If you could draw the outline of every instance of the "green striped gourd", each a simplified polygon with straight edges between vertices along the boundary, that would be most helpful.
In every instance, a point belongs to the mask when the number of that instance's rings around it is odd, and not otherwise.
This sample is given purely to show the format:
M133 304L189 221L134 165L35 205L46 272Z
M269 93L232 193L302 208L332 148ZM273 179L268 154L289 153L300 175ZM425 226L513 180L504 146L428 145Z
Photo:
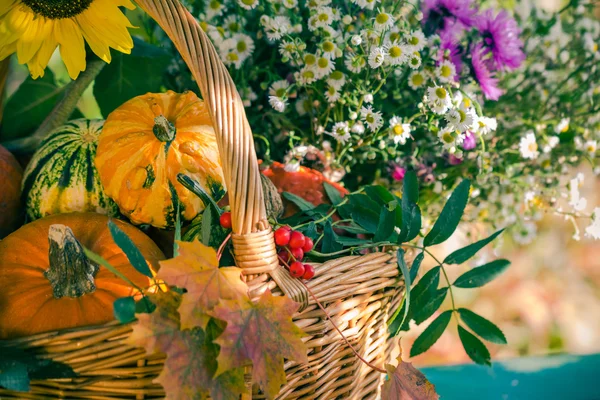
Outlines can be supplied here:
M91 211L103 214L118 215L118 206L105 194L99 179L97 170L94 164L98 142L98 137L101 132L104 120L75 119L51 132L34 155L26 169L22 185L23 198L26 202L26 208L28 217L33 220L49 215L77 211Z

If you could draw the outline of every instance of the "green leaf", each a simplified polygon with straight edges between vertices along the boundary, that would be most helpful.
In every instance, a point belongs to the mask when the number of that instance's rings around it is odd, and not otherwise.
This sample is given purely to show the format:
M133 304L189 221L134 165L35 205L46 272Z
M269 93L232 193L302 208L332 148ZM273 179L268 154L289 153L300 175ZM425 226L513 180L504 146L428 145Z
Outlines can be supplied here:
M302 211L309 211L315 208L315 206L311 203L300 197L292 193L288 192L283 192L282 195L284 198L290 201L296 205Z
M171 57L167 51L138 39L134 36L134 46L130 55L114 52L111 63L105 66L96 78L94 86L94 95L102 112L105 117L120 105L134 97L151 92L160 92L164 72L171 61Z
M456 187L443 209L433 227L424 240L424 246L432 246L443 242L449 238L455 231L460 221L469 198L470 185L470 181L465 179Z
M129 296L116 299L113 304L113 309L114 315L117 320L122 323L127 323L132 321L135 319L136 303L133 297Z
M348 195L348 200L351 205L355 208L357 207L361 207L373 213L378 216L379 215L379 211L381 207L378 203L367 196L367 195L360 193L356 194Z
M410 271L411 282L414 282L418 273L419 270L422 262L424 258L424 252L422 252L417 255L413 261Z
M348 247L363 245L371 242L370 240L366 239L355 238L342 236L337 236L335 240L336 240L336 242L341 244L344 246L350 246Z
M110 219L108 223L109 230L113 239L120 249L124 252L132 266L139 272L149 277L152 277L152 273L145 259L133 241Z
M453 285L462 288L473 288L482 286L491 281L507 269L510 264L510 261L503 259L499 259L470 270L466 272L457 278Z
M175 231L174 235L173 252L173 257L177 257L179 254L179 247L178 242L182 240L181 237L182 237L181 232L181 218L180 203L178 198L176 210Z
M316 225L314 221L311 221L306 228L302 230L303 234L308 237L310 237L313 241L316 240L319 235L317 229Z
M447 310L439 315L417 338L414 342L410 352L410 357L416 356L428 350L441 336L448 325L452 315L452 310Z
M395 197L384 187L380 185L370 185L364 187L364 191L370 198L375 200L381 205L385 205L395 200Z
M465 308L459 308L458 311L462 320L471 330L484 339L497 344L506 344L507 342L506 338L502 331L493 323L485 318Z
M490 354L485 345L478 338L468 331L459 325L458 328L459 337L468 356L476 363L491 366L491 359Z
M151 313L156 309L156 305L150 301L148 297L144 295L140 300L136 302L135 307L135 313L139 314L144 313Z
M327 182L324 182L323 185L326 193L331 202L334 206L336 206L342 202L343 200L339 192L334 186Z
M372 234L376 234L379 221L379 214L376 213L366 208L359 206L355 206L352 211L351 215L353 220L359 225Z
M369 232L363 228L355 224L356 223L352 223L348 225L338 225L338 228L344 230L349 233L356 234L368 234Z
M106 260L102 257L88 249L82 246L85 254L88 259L97 264L103 266L124 281L130 286L135 288L142 293L142 289L136 285L128 278L124 274L114 267Z
M404 324L407 318L410 307L411 291L411 280L409 270L406 263L405 258L405 253L403 249L399 248L397 251L397 263L399 271L402 275L405 283L405 288L404 299L402 305L398 308L403 310L403 314L402 318L398 323L394 324L394 331L392 331L392 336L395 336L399 333L400 329ZM392 319L392 324L399 316L399 312L394 312Z
M403 243L411 241L420 233L421 225L421 212L419 207L417 204L419 195L418 184L416 175L413 171L409 171L405 176L403 180L402 214L402 219L400 229L400 233L398 239L398 243Z
M387 241L394 232L395 222L395 207L390 210L387 206L382 207L380 212L378 224L375 235L373 241L376 242Z
M43 77L34 80L30 75L18 88L7 101L4 110L5 117L0 126L0 138L4 141L25 137L30 135L37 129L52 110L57 102L61 99L67 86L60 87L56 85L54 76L51 70L47 68ZM77 118L81 117L81 113L77 109L73 114L72 118Z
M201 241L205 246L210 246L210 241L213 222L213 217L211 207L208 207L204 210L202 218L201 237Z
M199 183L192 178L186 175L179 173L177 177L178 182L182 184L186 188L199 197L204 204L205 207L211 207L214 215L220 215L221 209L214 200L202 187Z
M472 257L480 250L502 233L505 229L501 229L493 234L487 238L481 240L462 248L455 251L445 258L444 263L449 264L460 264L466 261Z
M338 242L339 238L337 234L334 231L330 221L327 221L324 230L324 234L322 242L322 253L332 253L338 251L342 249L342 245Z
M440 267L436 266L427 272L412 289L412 293L415 304L420 297L424 295L428 297L436 292L439 284L440 274Z
M432 316L441 306L446 296L448 290L447 286L443 288L439 289L431 296L421 296L419 303L415 303L414 306L415 311L413 314L413 318L416 324L420 324Z

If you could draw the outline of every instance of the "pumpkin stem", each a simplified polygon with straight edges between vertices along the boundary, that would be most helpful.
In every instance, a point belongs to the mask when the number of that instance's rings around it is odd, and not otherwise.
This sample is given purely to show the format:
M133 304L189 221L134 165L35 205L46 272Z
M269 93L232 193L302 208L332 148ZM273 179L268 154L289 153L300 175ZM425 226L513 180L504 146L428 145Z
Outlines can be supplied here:
M160 116L155 117L154 122L153 132L157 139L163 142L171 142L175 138L176 130L173 124L167 120L167 118L162 115L158 115Z
M54 224L50 226L48 238L50 246L49 249L49 268L44 272L44 276L49 280L52 286L54 297L58 299L65 296L75 298L94 292L96 288L94 280L94 276L98 270L98 266L92 263L87 257L84 252L83 246L78 242L70 228L61 224Z

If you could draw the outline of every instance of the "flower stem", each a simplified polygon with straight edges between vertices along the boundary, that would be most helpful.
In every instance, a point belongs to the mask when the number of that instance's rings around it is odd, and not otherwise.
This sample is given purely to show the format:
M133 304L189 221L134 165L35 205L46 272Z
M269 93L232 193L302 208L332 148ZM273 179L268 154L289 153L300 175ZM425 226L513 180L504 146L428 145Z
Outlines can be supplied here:
M28 137L10 141L2 144L10 151L19 154L30 153L36 150L39 145L46 136L55 129L66 123L75 109L80 98L83 93L94 80L106 64L103 60L94 60L88 62L86 70L81 73L78 79L70 82L65 89L63 97L55 106L51 112L33 134Z

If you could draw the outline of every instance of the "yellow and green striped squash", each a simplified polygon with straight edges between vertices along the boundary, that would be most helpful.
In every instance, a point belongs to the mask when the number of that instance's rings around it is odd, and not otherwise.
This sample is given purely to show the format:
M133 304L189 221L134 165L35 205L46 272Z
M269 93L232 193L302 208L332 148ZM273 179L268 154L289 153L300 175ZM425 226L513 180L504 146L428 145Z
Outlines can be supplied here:
M33 156L25 171L22 183L22 191L25 201L28 219L34 220L53 214L90 211L113 216L118 214L118 207L104 192L94 163L99 137L104 121L100 120L75 119L56 129L47 136Z
M177 176L181 173L195 180L207 193L217 200L224 195L223 174L216 139L206 105L192 92L178 93L168 91L160 94L150 93L131 99L112 112L107 118L99 142L96 163L101 181L107 194L118 204L121 212L135 224L149 224L156 227L170 229L174 227L177 205L184 220L192 220L205 208L201 199L178 182Z

